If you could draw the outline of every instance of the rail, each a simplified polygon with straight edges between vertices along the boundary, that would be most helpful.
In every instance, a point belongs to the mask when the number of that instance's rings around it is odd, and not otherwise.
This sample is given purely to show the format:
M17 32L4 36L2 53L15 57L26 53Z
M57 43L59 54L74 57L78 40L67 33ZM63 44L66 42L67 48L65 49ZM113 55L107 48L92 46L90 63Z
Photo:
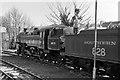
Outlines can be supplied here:
M9 62L3 61L5 60L0 60L2 63L10 67L11 67L16 70L23 73L23 74L27 74L33 78L33 79L38 80L42 80L41 77L38 76L31 72L29 72L26 70L25 70L22 68ZM3 72L5 71L0 70L2 73L4 75L9 78L11 79L9 80L17 80L15 79L7 73ZM25 80L23 79L22 79L20 80Z

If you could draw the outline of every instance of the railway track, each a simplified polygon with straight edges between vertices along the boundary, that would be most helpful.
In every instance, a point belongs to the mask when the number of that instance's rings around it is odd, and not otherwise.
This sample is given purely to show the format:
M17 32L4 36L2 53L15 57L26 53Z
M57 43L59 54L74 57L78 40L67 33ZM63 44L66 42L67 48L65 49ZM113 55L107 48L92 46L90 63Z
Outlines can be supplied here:
M1 65L0 63L0 68L1 66L0 71L0 75L3 80L42 80L41 77L38 76L33 73L27 71L23 69L22 68L15 65L9 62L3 61L5 60L0 60L2 63Z
M1 70L0 69L1 77L0 79L4 79L3 78L7 80L14 80L13 77L10 76Z
M73 74L74 72L79 72L79 71L73 69L72 67L66 65L63 65L63 64L56 64L56 63L54 63L54 61L53 62L42 61L37 59L31 59L30 57L29 60L33 60L33 61L40 62L41 64L48 64L48 65L52 65L57 67L63 67L65 69L70 71L70 74L73 71ZM4 50L4 51L2 51L3 55L5 54L5 55L9 55L9 56L17 56L17 55L15 51L8 50L6 51ZM86 71L85 73L84 72L82 76L84 76L84 77L87 76L87 79L89 75L88 74ZM22 57L22 56L19 56L19 57ZM47 79L50 77L47 77ZM43 77L42 79L44 79ZM64 72L64 71L63 71ZM82 72L83 72L83 71ZM77 73L76 74L77 74ZM88 75L88 76L87 76Z
M14 51L3 51L3 53L10 55L16 55ZM96 76L99 78L105 78L106 79L110 77L106 75L103 76L99 75L98 75ZM23 70L24 69L20 68L21 70L22 71L29 74L32 76L33 76L35 75L33 74ZM66 68L72 69L72 70L74 69L70 66L66 65L63 65L67 67ZM90 74L83 73L83 75L87 75L90 76ZM34 79L37 80L43 80L39 78L40 79ZM6 62L4 63L8 64L10 63ZM39 76L34 76L36 77L37 77ZM12 65L11 62L10 64ZM18 65L17 67L19 68ZM5 75L7 76L6 73ZM3 60L2 62L4 62ZM77 71L76 69L75 71ZM4 74L4 73L3 72L3 74ZM33 75L31 75L31 74L32 74ZM8 76L9 76L9 75L8 74ZM12 80L12 79L11 78L11 80ZM13 78L13 80L14 80L14 79ZM25 78L25 80L26 80L26 79ZM33 80L33 79L32 78L32 80Z

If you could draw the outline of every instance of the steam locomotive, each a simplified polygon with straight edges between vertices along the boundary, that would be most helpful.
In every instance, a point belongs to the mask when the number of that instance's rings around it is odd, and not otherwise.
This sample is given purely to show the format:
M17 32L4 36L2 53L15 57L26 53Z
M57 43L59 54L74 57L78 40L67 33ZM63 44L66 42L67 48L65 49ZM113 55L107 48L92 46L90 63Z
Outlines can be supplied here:
M17 49L17 54L23 56L27 57L36 58L42 60L56 63L71 66L75 69L81 70L87 70L88 72L92 72L93 68L93 55L95 55L95 51L97 56L96 59L96 63L97 74L104 75L108 74L107 75L113 78L115 77L119 77L120 71L120 49L119 51L120 45L120 28L118 27L114 29L98 29L98 31L97 48L95 49L94 46L94 30L84 30L79 32L81 33L77 34L74 34L72 28L64 26L65 25L50 25L50 26L39 29L35 28L34 31L30 32L26 32L26 30L18 35L17 38L17 42L16 42L18 46Z

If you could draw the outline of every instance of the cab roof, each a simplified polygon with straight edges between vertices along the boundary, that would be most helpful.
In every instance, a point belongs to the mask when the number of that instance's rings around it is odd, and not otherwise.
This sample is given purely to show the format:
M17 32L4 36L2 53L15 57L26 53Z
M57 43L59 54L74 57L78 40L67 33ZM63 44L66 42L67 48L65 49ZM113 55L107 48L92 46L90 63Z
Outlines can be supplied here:
M67 26L61 25L54 24L52 25L46 26L40 29L40 31L45 31L46 29L50 29L48 30L55 28L65 28Z

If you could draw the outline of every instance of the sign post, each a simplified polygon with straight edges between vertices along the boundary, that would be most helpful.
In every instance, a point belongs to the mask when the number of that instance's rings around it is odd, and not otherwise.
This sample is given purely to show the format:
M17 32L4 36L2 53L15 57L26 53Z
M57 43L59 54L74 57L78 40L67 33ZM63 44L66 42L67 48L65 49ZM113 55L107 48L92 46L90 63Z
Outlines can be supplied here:
M95 2L95 43L94 47L95 49L94 60L93 73L93 80L97 79L96 78L96 54L97 42L97 0Z

